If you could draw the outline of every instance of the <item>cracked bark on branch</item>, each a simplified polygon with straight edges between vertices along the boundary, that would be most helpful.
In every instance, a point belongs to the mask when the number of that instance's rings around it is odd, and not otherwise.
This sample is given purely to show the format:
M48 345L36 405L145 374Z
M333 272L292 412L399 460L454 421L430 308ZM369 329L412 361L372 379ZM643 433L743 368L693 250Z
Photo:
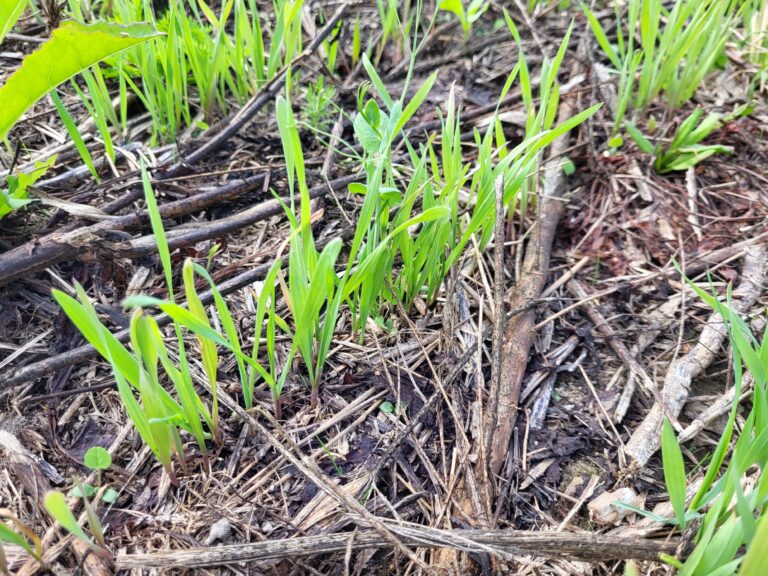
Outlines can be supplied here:
M500 530L489 531L471 530L449 531L382 520L383 524L395 534L406 545L430 548L444 546L482 552L491 547L504 553L598 561L633 558L643 560L656 560L661 553L672 554L677 542L586 534ZM375 532L363 531L309 536L251 543L142 554L126 554L117 558L117 570L160 568L197 568L243 562L260 562L294 558L298 556L344 552L349 546L355 550L391 547L391 543Z
M712 313L701 333L697 344L685 355L673 361L668 369L661 394L664 405L655 404L626 444L626 453L632 460L632 466L643 467L660 446L660 433L664 414L677 418L687 401L692 380L704 371L716 357L727 335L727 328L720 313ZM745 257L741 283L733 292L733 308L736 313L745 313L753 306L764 287L768 265L768 248L764 244L756 246L752 246Z

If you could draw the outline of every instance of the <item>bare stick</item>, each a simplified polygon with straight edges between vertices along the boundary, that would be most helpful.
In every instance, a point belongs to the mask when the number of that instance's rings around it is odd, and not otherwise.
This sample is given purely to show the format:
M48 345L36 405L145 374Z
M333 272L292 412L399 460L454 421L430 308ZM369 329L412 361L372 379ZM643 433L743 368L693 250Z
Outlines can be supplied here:
M672 362L667 372L662 392L663 407L657 402L636 429L626 445L626 453L634 460L633 464L637 467L643 467L659 448L662 420L665 413L675 417L679 415L688 398L690 385L693 379L704 371L715 358L727 335L727 328L723 318L719 313L712 313L700 335L699 340L689 353ZM764 244L751 247L745 259L741 283L733 292L733 309L737 314L746 312L756 301L763 289L768 265L768 250Z
M88 343L53 357L47 358L18 369L13 372L0 374L0 390L24 384L57 370L88 359L97 355L96 350ZM226 295L251 284L258 280L263 280L272 264L271 262L266 262L217 285L221 295ZM166 314L158 314L155 319L160 327L167 324L172 320ZM126 329L115 333L115 337L122 342L126 342L130 336L130 331ZM200 294L201 301L206 304L213 301L212 291L208 290ZM355 230L349 229L340 236L343 240ZM330 237L317 244L321 246L334 239ZM328 188L324 184L323 188Z
M545 287L548 272L552 246L557 226L565 209L565 204L562 200L565 190L565 174L558 158L569 148L569 137L566 133L552 144L550 155L551 160L545 168L540 217L533 226L524 259L522 274L511 300L510 309L518 309L539 298ZM490 467L491 474L498 474L507 458L509 444L516 420L521 386L535 334L535 310L531 309L513 318L506 327L501 361L499 398L496 410L491 415L488 423L497 422L497 426L493 430L493 444L491 448ZM574 110L572 99L565 99L560 107L558 118L572 117Z
M489 546L515 554L597 561L632 559L652 561L658 560L660 554L673 554L677 542L587 534L503 530L441 530L424 526L402 525L389 521L382 521L383 525L397 535L403 544L427 548L446 547L478 552L486 551ZM207 566L219 566L232 563L289 559L294 557L338 552L343 553L350 547L356 550L392 547L391 543L379 534L371 531L358 531L352 540L349 533L329 534L205 548L118 556L116 563L119 570L158 568L199 568Z

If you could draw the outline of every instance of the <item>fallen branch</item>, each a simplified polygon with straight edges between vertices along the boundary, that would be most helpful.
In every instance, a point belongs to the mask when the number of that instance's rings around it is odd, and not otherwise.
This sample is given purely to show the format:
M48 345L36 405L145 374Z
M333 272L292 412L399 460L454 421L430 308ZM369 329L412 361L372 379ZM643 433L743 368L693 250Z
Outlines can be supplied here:
M560 158L569 148L569 135L565 134L553 143L550 152L550 159L545 168L541 195L540 216L532 228L529 242L526 248L520 279L511 298L509 308L513 310L522 308L540 297L547 280L552 246L558 224L565 209L563 198L565 191L565 177ZM509 453L509 444L516 421L521 386L535 334L534 328L536 312L531 308L512 319L506 326L502 352L498 401L487 411L488 419L486 424L499 423L493 430L492 444L488 460L492 477L499 473ZM558 118L569 118L575 113L573 99L565 99L561 105L558 114Z
M678 542L586 534L505 530L443 530L410 524L404 525L389 521L381 522L406 545L427 548L447 547L472 552L486 552L490 546L508 554L574 559L585 561L601 561L631 559L657 561L660 554L673 554ZM299 556L344 552L349 548L356 550L392 547L391 543L379 534L370 530L346 533L300 537L224 546L142 554L130 554L119 556L116 561L117 570L160 568L198 568L244 562L290 559Z
M124 232L149 224L148 214L142 211L128 214L87 226L75 227L68 226L63 229L36 239L3 253L0 257L0 286L42 270L63 261L75 259L90 251L94 243L107 238L112 234ZM233 200L242 195L263 185L266 173L230 183L222 187L161 205L159 208L162 219L175 218L203 210L224 202ZM110 213L105 206L104 211Z
M184 227L180 229L166 231L166 235L169 249L175 249L213 238L217 238L227 234L265 220L269 217L284 214L284 206L290 204L290 199L284 198L279 201L275 199L269 200L230 216L210 222L196 223L194 227ZM142 256L154 253L157 248L157 243L154 235L148 235L116 246L110 247L110 251L122 257L133 257ZM359 175L350 175L313 188L309 193L311 199L322 197L333 191L340 191L359 179Z
M695 418L678 436L678 442L683 443L690 440L700 433L710 424L715 420L729 413L733 404L736 388L732 387L722 394L702 412L698 414ZM752 391L754 384L754 377L749 373L745 373L742 385L741 393L738 400L740 402L752 396Z
M147 220L145 215L129 214L126 221L121 218L115 219L92 226L70 225L61 230L34 240L4 253L0 259L0 286L4 285L63 261L76 258L103 234L113 231L122 231L134 227ZM163 180L179 177L189 171L189 166L207 157L223 145L247 123L278 94L284 84L286 75L291 68L310 55L334 29L349 5L342 3L325 27L303 52L298 56L232 117L219 124L226 127L219 131L214 127L206 133L209 137L213 131L218 132L180 162L164 171L159 171L157 178ZM177 208L187 201L188 211L172 214L166 206L159 207L164 218L184 215L232 198L246 191L242 189L233 196L224 195L215 199L211 203L196 207L194 202L199 202L203 194L173 203ZM104 213L111 214L129 205L142 196L141 188L137 187L103 208ZM264 175L254 177L259 184L263 183ZM224 190L231 189L225 185Z
M706 369L716 357L727 335L727 327L722 316L718 313L712 313L700 335L699 340L689 353L673 361L668 369L661 395L665 406L656 403L632 435L626 445L626 452L631 458L633 467L643 467L660 446L660 433L664 414L677 418L687 401L692 380ZM763 289L768 267L768 248L764 244L750 247L745 259L741 283L733 292L733 308L735 313L740 314L747 312L755 303Z
M248 412L219 387L217 394L221 403L238 415L251 429L267 441L280 455L284 457L304 475L304 477L341 506L360 524L376 531L378 536L390 546L395 547L419 567L429 570L422 560L403 544L384 521L370 512L356 499L350 496L321 469L313 458L304 455L301 449L273 415L256 404ZM274 431L269 429L262 422L270 423ZM260 418L254 417L251 412L256 413Z
M584 302L583 306L589 317L594 324L596 329L605 339L629 371L631 376L639 378L643 385L649 393L657 402L661 401L656 384L636 358L624 344L596 307L589 301L592 297L584 286L577 279L571 279L567 284L567 288L574 296Z
M21 385L63 368L83 361L98 355L95 349L88 343L55 356L47 358L20 368L11 373L0 374L0 390ZM265 262L217 285L219 291L223 296L249 285L258 280L263 280L273 262ZM121 342L126 343L130 336L130 331L126 329L115 333L115 337ZM155 317L157 324L162 327L171 322L171 318L164 314L160 314ZM203 303L207 304L213 301L213 293L209 290L200 294L200 298ZM349 229L339 237L346 240L355 230ZM317 244L321 247L337 237L330 237ZM328 191L329 187L327 184L312 190L310 194L320 189ZM271 215L265 211L264 217Z
M60 369L81 362L98 355L97 351L88 343L59 354L36 362L0 376L0 390L21 385L35 380ZM247 271L218 286L221 293L225 295L265 277L272 263L268 262ZM124 329L113 334L120 342L125 343L130 339L130 329ZM163 326L171 322L171 318L163 313L154 317L159 326ZM209 290L201 294L201 300L205 305L213 300L213 295Z
M480 493L493 494L496 487L488 485L499 475L509 453L509 447L516 421L522 383L535 335L536 312L531 303L539 300L546 283L552 246L558 223L564 211L565 176L560 158L569 148L570 136L566 133L553 142L545 168L540 198L539 217L531 230L518 283L514 288L508 308L522 311L506 323L497 380L498 386L493 395L488 397L488 407L484 410L482 427L487 432L474 440L470 453L480 454L476 466L467 465L456 491L456 499L463 515L479 525L489 526L493 516L492 511L483 509L478 497ZM435 562L440 565L458 565L462 573L471 573L474 569L466 555L456 559L456 550L451 549L435 555ZM572 117L575 109L575 96L563 100L558 111L558 118ZM489 435L491 441L486 445L485 440ZM478 486L478 481L484 481L484 486ZM504 273L497 269L496 274Z

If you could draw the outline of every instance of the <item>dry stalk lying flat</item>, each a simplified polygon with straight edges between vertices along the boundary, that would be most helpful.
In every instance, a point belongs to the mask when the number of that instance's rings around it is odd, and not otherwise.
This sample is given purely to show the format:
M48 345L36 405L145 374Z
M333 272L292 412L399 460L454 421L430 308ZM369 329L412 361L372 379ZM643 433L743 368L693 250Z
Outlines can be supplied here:
M166 170L163 175L164 178L174 178L189 172L191 166L206 158L219 149L254 117L256 113L274 99L284 86L286 77L290 71L316 51L333 31L352 2L345 2L340 5L321 31L314 37L305 50L298 55L269 82L261 91L256 94L232 116L223 120L208 130L204 136L210 138L180 161Z
M75 258L88 247L92 247L108 232L121 231L146 221L145 215L131 214L87 227L69 226L4 253L0 265L0 286L4 285L63 261ZM209 129L204 135L208 140L179 162L158 175L160 179L171 179L189 172L192 165L208 157L222 146L244 126L279 93L283 86L288 71L310 56L322 43L333 30L350 4L342 3L323 29L299 55L232 117ZM238 183L233 186L226 186L216 194L207 194L211 197L206 205L201 195L175 202L160 208L164 218L187 214L226 200L230 200L247 191L248 187ZM111 205L104 208L106 215L129 205L142 195L141 187L137 186ZM253 186L263 183L264 175L253 177Z
M96 351L89 343L53 357L44 359L20 368L12 373L0 375L0 389L21 385L53 371L96 355ZM277 200L269 200L228 219L213 223L214 230L206 226L186 231L179 235L169 235L169 245L173 248L183 245L188 241L198 241L201 233L207 237L215 237L222 229L218 225L232 229L232 219L240 227L264 220L269 217L282 212L283 208ZM268 262L253 268L219 285L219 291L224 295L264 278L272 263ZM321 185L310 190L310 198L320 197L334 190L345 187L356 178L349 176ZM122 343L129 339L129 330L125 329L114 334ZM167 210L177 203L170 203L159 208L163 217L170 217ZM209 290L200 296L204 304L212 301L213 296ZM170 322L170 318L162 314L156 318L161 327ZM51 247L68 248L69 245L56 242ZM124 218L140 219L139 215L129 215ZM4 266L0 261L0 275ZM153 241L155 237L145 237ZM73 243L72 247L77 250Z
M631 559L656 561L660 554L673 554L677 542L585 534L504 530L459 530L451 531L385 521L384 525L406 545L431 548L446 547L474 552L487 552L490 547L507 554L532 555L593 561ZM377 532L369 531L354 532L271 540L246 544L142 554L131 554L118 557L116 563L118 570L158 568L196 568L241 562L278 560L310 555L342 552L350 548L357 550L389 547L393 544Z

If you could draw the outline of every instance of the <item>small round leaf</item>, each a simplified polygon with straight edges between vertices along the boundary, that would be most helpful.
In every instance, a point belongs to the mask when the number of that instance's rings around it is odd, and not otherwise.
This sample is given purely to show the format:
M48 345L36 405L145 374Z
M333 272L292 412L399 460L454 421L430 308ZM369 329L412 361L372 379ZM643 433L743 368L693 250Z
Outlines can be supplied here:
M110 504L115 502L119 496L119 492L116 490L111 488L107 488L101 497L103 501Z
M390 414L394 413L395 409L395 407L393 403L389 401L384 401L380 406L380 410L385 413Z
M107 450L101 447L96 446L91 448L85 453L84 460L85 466L92 470L107 470L111 465L112 461L111 456Z

